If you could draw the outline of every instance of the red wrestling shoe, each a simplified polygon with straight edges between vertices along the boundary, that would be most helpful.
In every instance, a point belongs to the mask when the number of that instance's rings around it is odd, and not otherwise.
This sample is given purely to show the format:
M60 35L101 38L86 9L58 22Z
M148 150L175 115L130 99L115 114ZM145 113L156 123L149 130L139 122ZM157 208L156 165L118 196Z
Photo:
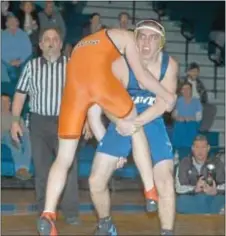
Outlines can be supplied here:
M57 236L57 230L55 225L56 217L56 213L48 212L43 212L38 222L38 226L37 226L39 234L42 236Z
M158 195L156 187L153 187L151 190L147 191L144 192L146 200L146 208L147 212L156 212L158 208L157 201L158 203Z

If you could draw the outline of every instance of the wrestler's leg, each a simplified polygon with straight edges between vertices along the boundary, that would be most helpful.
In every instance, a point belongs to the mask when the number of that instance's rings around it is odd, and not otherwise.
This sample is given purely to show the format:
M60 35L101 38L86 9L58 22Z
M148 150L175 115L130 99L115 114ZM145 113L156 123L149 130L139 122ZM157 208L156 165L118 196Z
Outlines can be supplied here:
M38 230L40 235L51 236L57 236L57 231L54 222L56 219L56 208L62 192L65 186L66 181L69 168L70 168L74 158L75 151L77 147L79 139L59 139L59 147L57 156L50 170L47 184L46 197L45 206L44 211L38 223Z
M93 162L91 174L89 178L89 182L91 197L94 205L97 212L98 218L98 225L96 230L95 235L117 235L117 231L112 221L110 214L110 197L108 185L110 179L113 173L116 168L116 163L117 165L118 158L104 153L97 152Z
M96 103L97 103L106 111L110 113L114 116L126 119L129 118L136 118L136 113L133 107L133 103L129 95L122 85L118 80L109 78L109 87L105 87L101 89L102 91L102 98L96 99ZM145 135L142 129L136 133L132 136L133 144L134 159L137 166L139 170L145 187L145 191L148 193L146 197L155 201L157 201L157 194L154 187L153 174L152 165L149 150L149 146ZM155 206L152 210L156 210Z
M158 200L156 189L155 190L154 185L153 168L151 158L150 148L145 134L143 128L140 128L138 132L134 133L132 136L132 141L133 155L134 161L137 167L144 185L145 193L146 198L149 199L156 201ZM136 117L137 115L135 108L123 119L132 119ZM153 202L153 204L148 204L147 202L147 210L150 211L154 211L156 210L156 206Z
M156 209L156 205L155 203L158 199L158 195L156 190L155 187L153 174L153 170L150 151L150 148L145 134L143 128L140 129L140 130L132 135L132 139L133 155L134 161L138 169L142 179L144 186L146 199L149 200L154 200L155 202L147 202L147 210L150 211L154 211L158 209Z
M161 224L162 234L163 235L172 235L173 231L174 224L175 218L175 193L174 189L173 168L173 160L163 160L155 165L154 168L154 176L155 182L159 195L159 216Z
M44 212L41 217L39 223L38 228L40 235L56 235L56 229L54 223L55 218L56 220L56 210L58 202L65 186L67 175L73 161L78 144L79 138L82 132L83 125L85 120L88 109L91 104L91 100L88 93L84 93L83 88L77 87L78 85L69 80L68 82L67 80L61 105L61 109L59 119L59 129L58 133L60 138L59 141L59 147L57 156L50 170L49 175L47 186L46 195L46 199ZM83 90L82 94L79 93Z
M46 199L44 211L47 212L55 212L57 204L58 204L59 198L64 189L68 171L70 168L74 159L75 153L77 149L79 139L59 139L59 143L58 152L57 156L50 170L47 185L46 195Z
M105 218L110 216L110 198L108 186L109 181L114 171L115 171L118 158L104 153L97 152L93 161L91 173L89 179L89 184L90 188L91 196L93 202L99 217L100 218Z

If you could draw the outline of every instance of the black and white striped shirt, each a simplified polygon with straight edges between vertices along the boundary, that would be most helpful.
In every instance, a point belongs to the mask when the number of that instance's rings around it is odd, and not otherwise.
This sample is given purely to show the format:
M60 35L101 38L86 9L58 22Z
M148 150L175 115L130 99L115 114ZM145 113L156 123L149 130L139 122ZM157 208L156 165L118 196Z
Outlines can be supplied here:
M29 104L31 113L36 113L45 116L59 116L60 107L62 96L63 89L65 84L66 70L67 58L64 56L60 56L58 60L52 63L48 61L43 57L39 57L31 60L27 63L19 79L16 90L21 93L27 93L30 99Z

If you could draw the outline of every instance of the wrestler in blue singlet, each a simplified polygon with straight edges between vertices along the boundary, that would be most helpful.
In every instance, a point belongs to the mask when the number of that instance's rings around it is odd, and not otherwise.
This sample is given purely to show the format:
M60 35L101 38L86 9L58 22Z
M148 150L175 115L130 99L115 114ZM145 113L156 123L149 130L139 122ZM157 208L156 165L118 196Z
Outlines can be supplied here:
M153 165L163 160L173 159L172 146L167 133L162 115L144 126L144 131L146 135L150 148L150 153L151 151ZM105 153L117 157L128 157L131 152L132 148L132 143L131 136L121 136L116 130L115 124L111 122L109 125L105 135L99 143L97 148L97 152ZM136 107L138 114L143 112L155 103L156 95L146 90L140 88L138 83L132 70L129 67L129 80L127 88L128 92L132 98ZM169 60L168 54L163 52L162 58L161 71L159 80L161 81L164 77L168 66Z

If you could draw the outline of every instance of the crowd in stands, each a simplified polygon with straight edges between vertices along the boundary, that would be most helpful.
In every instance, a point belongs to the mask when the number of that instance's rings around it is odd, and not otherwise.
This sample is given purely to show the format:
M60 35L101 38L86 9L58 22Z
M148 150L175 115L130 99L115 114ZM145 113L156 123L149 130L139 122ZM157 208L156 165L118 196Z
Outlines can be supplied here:
M198 133L200 131L204 132L209 131L212 126L215 119L217 110L215 105L210 103L208 98L208 94L204 84L199 77L200 73L200 68L197 63L193 62L188 66L187 70L186 77L179 79L178 84L178 93L179 97L173 114L174 121L173 140L173 145L176 147L191 147L194 138Z
M12 141L10 131L12 122L11 105L11 101L18 85L19 78L26 77L26 73L41 73L37 71L28 72L24 67L30 59L42 56L44 50L40 48L40 33L49 28L57 28L62 42L62 51L64 56L69 57L76 42L83 37L96 32L101 29L111 27L133 30L134 26L131 22L131 16L126 12L121 12L118 16L118 22L117 19L114 26L105 25L99 13L94 13L86 20L81 28L80 35L73 39L69 39L69 34L73 35L73 29L69 29L65 15L60 6L52 1L42 2L40 6L36 1L21 1L19 6L15 7L14 1L1 1L2 34L1 75L1 85L2 89L1 100L2 111L1 116L2 121L1 126L1 145L6 146L10 149L15 167L16 177L22 180L26 180L31 178L30 166L32 161L31 146L29 135L29 121L28 110L26 106L21 121L23 132L19 145ZM209 102L208 95L203 82L200 78L200 67L198 63L194 62L187 67L186 77L178 79L178 99L175 109L172 113L173 127L172 144L177 149L186 147L191 148L191 154L181 160L176 168L176 191L178 195L177 202L177 211L181 213L222 213L224 208L225 172L224 165L220 159L209 156L210 148L208 141L205 136L199 134L199 132L206 132L210 130L216 116L216 106ZM213 25L210 37L220 48L224 47L224 34L225 26L220 16ZM84 7L77 1L72 1L67 3L70 9L74 7ZM220 60L221 51L218 47L213 55L216 60ZM52 74L57 73L54 69L59 68L63 71L63 67L53 67ZM74 24L81 24L79 21ZM68 13L67 18L71 18ZM183 204L187 201L188 205Z

